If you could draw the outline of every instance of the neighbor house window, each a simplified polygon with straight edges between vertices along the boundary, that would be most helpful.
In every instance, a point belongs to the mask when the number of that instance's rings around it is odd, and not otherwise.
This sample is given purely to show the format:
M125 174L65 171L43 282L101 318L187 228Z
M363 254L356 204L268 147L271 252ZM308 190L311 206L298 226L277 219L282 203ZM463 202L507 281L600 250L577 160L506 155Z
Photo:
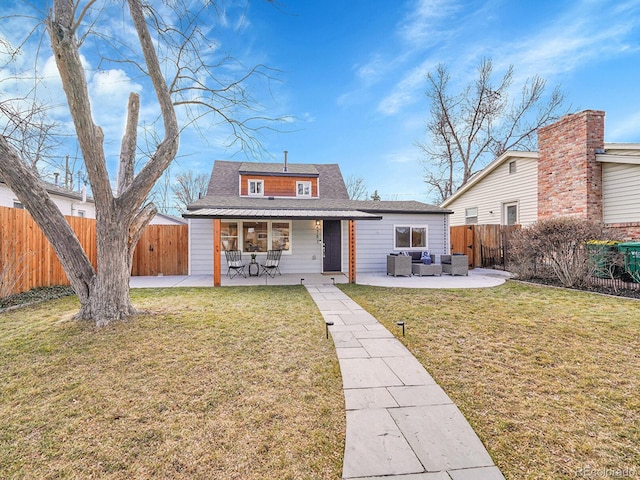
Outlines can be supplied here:
M311 182L307 181L298 181L300 182L296 182L297 190L297 196L300 197L310 197L311 195Z
M427 226L395 226L394 249L416 249L425 248L428 246L427 241Z
M78 210L77 212L77 216L81 218L85 218L86 214L87 213L83 210Z
M514 161L509 162L509 174L513 174L517 172L516 163L515 159Z
M262 180L248 180L248 194L251 196L263 196L264 188L264 181Z
M504 225L514 225L518 224L518 206L517 202L510 203L504 204Z
M477 224L478 222L478 208L476 207L472 207L470 208L466 208L465 211L465 224Z
M221 224L221 239L223 250L238 250L238 226L237 222L226 222L222 221Z
M22 203L16 200L14 200L13 203L13 208L20 209L24 209L24 207Z

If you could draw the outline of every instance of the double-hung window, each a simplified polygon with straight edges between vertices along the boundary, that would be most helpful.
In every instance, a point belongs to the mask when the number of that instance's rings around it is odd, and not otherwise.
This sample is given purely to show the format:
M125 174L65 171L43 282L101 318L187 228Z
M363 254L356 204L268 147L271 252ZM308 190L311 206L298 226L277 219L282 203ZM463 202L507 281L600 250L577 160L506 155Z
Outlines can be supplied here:
M428 231L427 226L396 225L394 228L394 249L424 249L428 247L427 235Z
M296 181L297 196L300 197L310 197L311 195L311 182L309 181L298 181L297 183Z
M465 224L469 225L470 224L477 224L478 222L478 208L476 207L471 207L469 208L465 208Z
M264 196L264 180L250 179L248 182L248 196Z

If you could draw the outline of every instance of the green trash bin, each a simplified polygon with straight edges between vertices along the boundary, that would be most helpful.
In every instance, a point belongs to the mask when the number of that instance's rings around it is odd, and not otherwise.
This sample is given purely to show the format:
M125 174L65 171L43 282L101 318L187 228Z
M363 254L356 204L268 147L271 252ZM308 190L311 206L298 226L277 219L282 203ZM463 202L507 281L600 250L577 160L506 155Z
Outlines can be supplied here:
M586 244L589 255L588 261L589 263L589 270L594 277L603 278L611 278L615 273L615 256L618 252L617 247L618 242L614 241L600 240L593 240L586 242Z
M624 242L618 244L618 250L623 254L624 258L625 272L631 276L634 282L640 282L640 242Z

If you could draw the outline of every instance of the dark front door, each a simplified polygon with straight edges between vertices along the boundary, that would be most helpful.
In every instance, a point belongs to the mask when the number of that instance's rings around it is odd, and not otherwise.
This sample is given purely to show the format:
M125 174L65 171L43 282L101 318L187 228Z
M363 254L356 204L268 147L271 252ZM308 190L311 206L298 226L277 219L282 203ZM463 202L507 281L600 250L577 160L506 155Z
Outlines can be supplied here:
M341 271L341 221L337 220L323 220L323 241L324 247L323 270L325 272L337 272Z

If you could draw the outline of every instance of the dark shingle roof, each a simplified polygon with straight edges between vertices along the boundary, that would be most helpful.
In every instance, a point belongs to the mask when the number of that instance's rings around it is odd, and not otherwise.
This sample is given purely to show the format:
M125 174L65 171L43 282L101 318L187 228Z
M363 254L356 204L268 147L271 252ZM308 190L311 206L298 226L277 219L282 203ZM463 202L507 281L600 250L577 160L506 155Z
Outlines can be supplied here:
M190 205L188 210L195 210L203 208L225 208L258 209L263 208L276 209L325 210L355 210L372 213L450 213L450 211L436 206L414 201L364 201L344 199L321 198L317 199L301 198L278 198L270 199L266 197L208 196Z
M260 163L225 161L215 160L206 196L239 196L239 186L238 181L240 173L256 173L273 174L278 173L282 175L283 163ZM288 164L288 175L306 175L319 176L320 198L349 199L348 193L338 164Z
M284 163L269 163L245 162L241 164L239 169L240 173L278 174L301 175L318 176L318 172L314 164L287 164L287 172L284 172Z
M297 210L330 211L346 210L366 212L371 214L390 213L453 213L440 207L415 201L396 201L350 200L339 166L335 164L289 164L289 174L305 171L310 174L313 169L319 176L320 198L280 198L258 197L239 197L239 175L243 168L250 168L254 166L274 165L281 169L283 164L272 164L224 161L216 160L214 165L207 193L205 197L189 205L187 209L191 212L201 209L242 209Z

